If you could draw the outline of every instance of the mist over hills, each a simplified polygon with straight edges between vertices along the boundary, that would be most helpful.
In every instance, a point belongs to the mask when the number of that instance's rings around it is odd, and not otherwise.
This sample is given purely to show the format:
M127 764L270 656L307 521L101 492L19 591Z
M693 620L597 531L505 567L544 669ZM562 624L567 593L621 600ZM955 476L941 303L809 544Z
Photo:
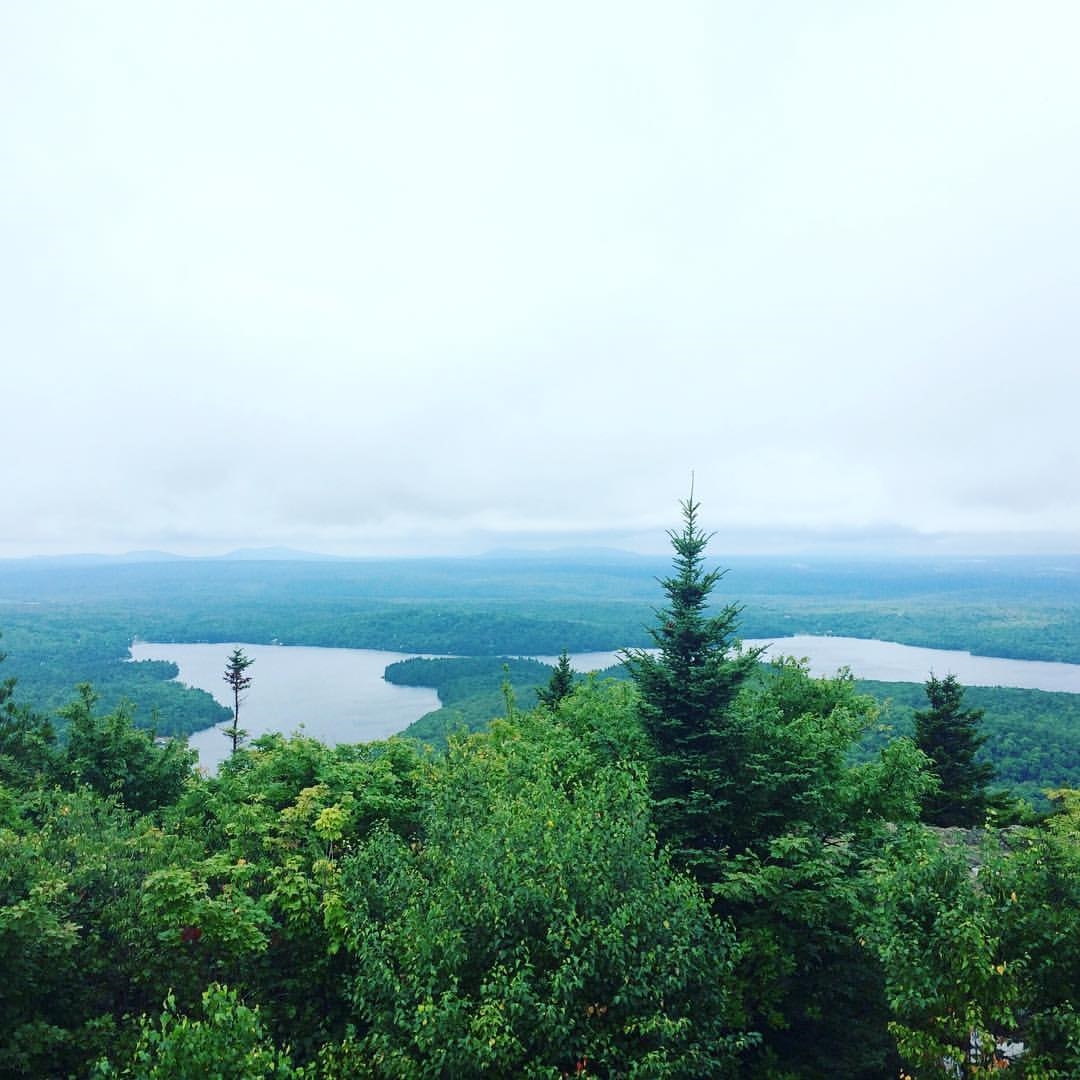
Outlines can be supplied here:
M21 558L0 559L0 563L30 563L38 565L79 566L113 565L143 563L186 562L223 562L276 561L300 562L313 561L355 561L347 557L307 551L285 547L274 546L236 549L219 555L193 556L158 550L137 550L115 554L93 553L80 553L28 556Z

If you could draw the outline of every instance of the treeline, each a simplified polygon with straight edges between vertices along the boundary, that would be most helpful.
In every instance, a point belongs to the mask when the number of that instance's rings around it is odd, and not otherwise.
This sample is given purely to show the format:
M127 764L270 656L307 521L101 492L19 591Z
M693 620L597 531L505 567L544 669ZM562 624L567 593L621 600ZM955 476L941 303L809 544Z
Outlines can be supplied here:
M446 658L411 658L388 665L384 672L384 678L395 685L432 688L437 692L441 707L421 717L402 732L403 736L416 739L438 750L446 749L450 735L481 731L494 718L512 713L515 709L528 710L535 707L541 700L544 688L552 677L553 666L534 659L502 656L475 656ZM628 675L623 665L616 665L601 673L604 678L626 679ZM582 677L568 672L569 681L582 682Z
M1046 789L1080 788L1080 695L1014 688L971 686L964 691L969 704L984 711L980 727L987 739L979 754L979 760L992 764L995 770L994 787L1044 807ZM880 703L881 713L861 743L860 753L870 756L892 739L913 734L915 712L927 705L922 684L858 681L857 686Z
M176 664L165 661L131 661L129 655L130 635L123 629L97 626L93 614L62 612L9 615L0 642L7 657L5 669L18 679L21 695L39 710L53 717L61 731L66 725L63 709L77 697L77 685L91 683L103 711L114 712L122 706L129 709L136 724L164 736L182 736L223 721L232 715L208 693L173 681L179 673Z
M991 789L1005 792L1045 810L1047 789L1080 788L1080 695L1002 687L968 687L965 691L969 704L984 711L981 729L986 738L977 760L992 764L996 773ZM552 669L535 661L497 657L410 659L387 666L386 681L401 685L430 687L437 691L442 707L420 718L402 733L441 749L453 733L482 731L493 717L506 715L505 685L524 709L537 703L536 687L546 684ZM892 683L856 680L857 690L877 703L874 715L852 753L854 761L869 761L897 737L913 735L915 712L927 706L923 683ZM603 678L626 679L629 674L621 664L600 673Z
M705 541L690 502L652 640L660 652L630 655L630 681L549 679L539 708L528 708L506 681L501 719L433 755L411 740L329 748L309 739L266 736L235 752L214 779L194 775L179 743L156 744L122 711L104 714L87 687L67 711L68 740L57 741L48 720L18 700L18 683L0 682L0 1075L120 1077L577 1077L786 1078L976 1077L1012 1056L1009 1075L1064 1078L1080 1073L1080 1024L1072 997L1080 979L1080 794L1062 791L1046 820L1005 830L928 829L920 820L986 812L982 793L901 737L860 762L851 756L878 709L848 676L815 680L794 660L763 666L732 648L738 610L707 604L716 579L700 563ZM957 687L923 717L938 742L978 744Z
M137 794L110 776L46 774L0 785L0 962L0 1072L6 1075L180 1077L602 1076L877 1077L897 1074L901 1060L920 1077L950 1076L978 1029L986 1057L997 1037L1024 1038L1029 1053L1011 1066L1017 1076L1071 1076L1078 1067L1070 998L1080 972L1080 804L1071 797L1048 823L957 849L915 824L917 775L880 762L855 771L837 761L859 702L850 685L812 679L787 667L744 708L775 725L754 738L753 772L737 778L742 800L717 826L740 819L708 891L657 846L647 746L632 685L587 683L550 710L522 712L432 758L405 741L329 748L310 740L266 736L225 763L217 779L189 778L162 803L136 810ZM792 695L827 711L798 715ZM981 862L977 887L969 859Z
M755 1039L741 1031L730 985L734 943L695 887L656 852L641 767L612 750L626 738L629 699L606 692L566 705L566 720L525 715L432 760L404 741L329 749L311 740L266 736L225 763L218 779L191 779L176 800L143 813L126 806L124 785L106 791L53 773L0 791L0 852L5 870L0 891L0 953L6 977L0 997L0 1071L6 1075L185 1077L592 1075L709 1075L732 1064Z
M165 669L149 674L125 663L130 640L279 643L453 655L548 655L646 645L661 560L608 553L587 557L385 560L357 562L179 562L74 566L47 562L0 560L0 621L11 668L36 703L56 709L71 698L75 684L90 680L110 707L124 697L139 703L138 722L149 724L155 708L161 730L190 731L206 725L214 706L173 688L159 688ZM1008 657L1080 662L1080 568L1075 558L1046 559L841 561L737 560L724 586L743 607L742 636L778 638L795 633L847 635Z
M335 595L331 583L338 564L221 564L210 573L199 566L105 568L70 569L0 576L6 668L18 678L23 696L64 728L63 708L74 700L78 683L92 683L103 712L114 712L126 701L136 724L166 736L186 734L225 721L231 714L208 693L175 683L176 666L163 661L129 662L127 647L133 636L272 640L271 628L287 641L351 642L380 647L477 654L556 653L559 649L648 643L646 625L652 616L638 600L640 567L634 562L605 570L592 590L593 619L568 617L590 594L582 566L568 576L579 600L570 599L567 586L549 589L554 603L571 607L522 617L522 605L539 604L536 594L551 585L547 563L527 572L517 594L510 583L517 560L500 561L490 575L478 568L465 601L457 605L447 596L465 559L398 575L377 586L346 572L344 595ZM1029 572L969 579L951 593L961 614L928 593L927 573L875 567L884 579L875 585L869 572L807 571L799 593L789 599L767 598L760 603L777 609L760 627L758 607L744 609L740 630L746 637L781 623L786 631L843 630L905 639L905 634L889 622L911 620L909 611L894 611L880 597L906 593L927 622L935 611L940 645L962 646L971 618L985 618L999 636L1018 626L1028 637L1049 632L1040 607L1060 581L1035 562ZM993 761L1001 785L1040 805L1044 788L1080 785L1080 699L1076 695L993 688L970 688L971 701L986 710L984 759ZM491 678L463 684L453 661L431 682L445 706L410 729L410 734L440 746L450 730L479 728L503 709L501 659L489 661ZM870 732L865 745L873 753L891 733L908 734L922 692L919 685L866 683L860 685L882 703L885 734ZM867 608L849 626L814 610L824 602L818 593L833 587L841 598L865 592ZM531 705L545 674L513 670L509 680L519 703ZM479 596L494 583L508 591L503 613L493 612ZM220 595L236 566L238 603L231 616ZM1030 584L1032 608L1021 617L1008 608ZM972 594L981 583L1000 592L997 608ZM751 567L748 588L763 588L772 570ZM1072 594L1064 590L1056 617L1068 621ZM391 612L370 606L387 595L399 596ZM313 600L317 614L292 606L294 596ZM620 605L615 592L625 583L631 598ZM427 593L435 607L411 606ZM181 591L170 598L162 594L166 584ZM638 637L619 638L631 623ZM906 638L927 641L929 630ZM370 584L379 597L360 595ZM435 661L428 674L443 670Z

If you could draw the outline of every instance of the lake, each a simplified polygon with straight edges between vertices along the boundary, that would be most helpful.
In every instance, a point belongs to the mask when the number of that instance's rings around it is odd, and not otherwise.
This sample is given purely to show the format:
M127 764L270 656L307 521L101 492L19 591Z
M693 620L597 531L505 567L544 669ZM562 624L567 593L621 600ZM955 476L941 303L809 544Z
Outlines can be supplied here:
M385 666L413 655L386 651L292 646L265 646L240 643L172 644L136 642L131 649L132 659L170 660L178 664L180 681L205 690L231 709L231 693L223 678L227 657L237 647L257 661L249 671L254 681L242 698L240 725L252 737L274 730L291 734L298 730L328 744L378 740L399 732L426 713L440 707L435 690L392 685L383 680ZM932 672L940 678L953 673L964 685L1005 686L1080 693L1080 665L973 656L967 652L930 649L857 638L799 636L746 642L747 646L768 645L770 655L790 655L807 658L814 675L830 675L847 665L857 677L871 680L924 682ZM200 766L212 772L229 753L229 744L220 727L194 733L188 742L199 751ZM576 654L570 657L577 671L602 670L618 661L614 651ZM553 664L557 657L538 657Z
M256 661L248 672L254 682L241 698L240 725L252 737L274 730L290 734L298 730L328 744L379 740L399 732L426 713L441 707L434 689L395 686L383 680L385 666L413 655L383 651L293 646L269 646L240 643L206 644L170 644L135 642L130 649L133 660L171 660L179 666L179 681L205 690L231 709L233 704L232 692L223 679L228 654L238 647ZM221 726L194 733L188 743L199 751L200 766L212 772L228 755L231 746Z
M964 686L1001 686L1080 693L1080 665L1064 663L975 656L967 652L917 647L882 641L846 637L798 635L784 638L748 639L743 643L749 647L766 646L766 656L792 656L808 659L811 673L817 676L834 674L845 665L860 679L891 682L926 682L932 671L939 679L953 673ZM600 670L617 662L616 652L596 652L571 658L578 671ZM553 664L558 657L538 657Z

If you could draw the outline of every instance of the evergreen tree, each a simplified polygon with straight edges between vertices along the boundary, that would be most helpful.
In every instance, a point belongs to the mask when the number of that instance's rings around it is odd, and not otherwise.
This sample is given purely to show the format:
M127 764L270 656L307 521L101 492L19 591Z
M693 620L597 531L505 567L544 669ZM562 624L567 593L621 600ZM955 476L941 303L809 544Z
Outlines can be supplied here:
M670 845L675 861L694 872L703 883L714 883L718 876L717 855L729 842L725 825L735 813L741 737L731 714L732 703L763 650L741 650L735 636L740 607L730 604L710 615L710 594L726 571L705 569L705 550L711 537L699 528L692 488L689 499L681 503L684 522L682 532L668 531L674 551L672 576L660 580L669 604L656 612L660 625L649 631L658 649L658 656L643 650L628 650L621 655L639 692L641 719L651 744L650 776L659 841Z
M238 727L239 706L242 692L252 684L252 677L246 674L247 669L254 663L254 659L248 657L238 646L229 656L226 669L223 677L233 691L234 697L233 725L223 733L231 740L233 754L238 748L240 743L247 733Z
M973 827L982 824L988 804L987 786L996 772L990 763L975 761L975 754L987 739L977 731L984 709L962 707L964 689L953 674L940 681L932 675L924 686L931 708L915 713L915 744L932 760L934 773L940 782L939 789L924 796L922 818L927 823L942 826Z
M556 709L561 701L572 691L574 682L574 674L567 650L563 649L546 688L537 688L536 693L540 703L551 709Z

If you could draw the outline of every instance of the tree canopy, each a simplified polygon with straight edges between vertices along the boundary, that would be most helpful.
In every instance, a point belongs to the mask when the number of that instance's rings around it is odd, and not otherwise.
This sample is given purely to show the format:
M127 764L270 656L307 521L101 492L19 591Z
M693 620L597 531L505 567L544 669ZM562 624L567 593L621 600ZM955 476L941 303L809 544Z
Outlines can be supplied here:
M255 661L244 653L242 648L236 647L228 658L223 678L233 692L234 704L232 725L224 733L231 742L232 753L235 753L241 743L248 734L239 727L239 712L242 693L252 685L253 677L247 674L247 670Z
M740 733L731 721L731 709L742 686L755 667L761 650L739 650L735 637L739 608L731 603L715 613L709 611L710 595L724 572L705 569L705 550L710 539L697 524L698 505L692 494L683 504L683 529L668 532L674 550L673 573L660 582L669 603L656 612L658 624L648 630L658 650L656 655L641 649L627 650L622 657L638 690L642 722L651 745L650 777L659 839L669 845L678 864L693 870L700 880L711 881L717 874L709 867L729 842L724 826L733 816L742 743Z
M706 542L690 497L653 635L658 652L629 654L633 680L581 679L532 711L516 707L478 732L451 736L438 752L409 739L328 747L311 738L266 735L236 749L215 778L196 774L181 742L160 742L133 727L128 707L102 710L88 685L63 709L61 736L20 700L14 679L0 681L0 1076L180 1077L207 1075L319 1079L495 1076L788 1079L981 1076L1011 1054L1010 1075L1059 1079L1080 1075L1080 1023L1073 998L1080 972L1080 793L1055 790L1051 816L1007 829L929 828L920 821L940 768L907 737L894 738L856 760L852 748L881 718L847 671L816 679L796 657L766 663L737 647L738 607L709 605L722 573L705 567ZM936 685L928 713L974 725L979 718L948 679ZM469 684L490 678L488 662L460 667ZM402 679L422 678L429 661L402 666ZM491 717L502 713L495 671ZM538 668L520 669L535 687Z
M928 757L938 786L923 797L923 820L934 825L972 827L983 823L988 805L987 787L996 773L992 763L976 759L976 754L987 738L979 730L983 709L963 707L964 689L951 673L942 680L932 675L924 685L930 708L915 713L915 743Z

